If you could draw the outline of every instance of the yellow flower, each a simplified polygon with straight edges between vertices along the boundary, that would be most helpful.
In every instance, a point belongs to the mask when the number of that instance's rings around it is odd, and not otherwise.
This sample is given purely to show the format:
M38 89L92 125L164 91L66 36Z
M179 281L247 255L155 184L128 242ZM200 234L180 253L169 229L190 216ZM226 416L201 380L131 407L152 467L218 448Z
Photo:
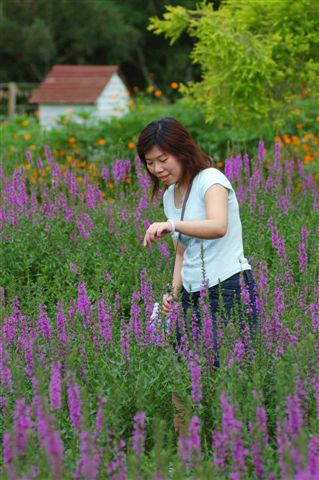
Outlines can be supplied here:
M128 105L133 105L134 104L134 100L133 99L129 99L128 101Z
M107 185L109 189L113 189L114 187L113 183L111 182L110 181Z
M72 115L73 111L74 110L69 109L71 110L67 110L66 113L66 115Z
M151 85L147 87L146 92L148 93L152 93L154 89L154 87L155 86Z
M29 125L29 121L28 120L24 120L22 123L22 126L27 127Z
M32 145L29 146L29 150L32 151L34 151L35 147L36 146L32 144Z
M74 144L76 142L76 138L74 137L70 137L69 140L70 144Z
M101 138L101 139L98 140L99 145L103 145L107 142L105 140Z
M128 148L133 149L135 148L135 143L131 141L132 142L130 142L127 144Z
M15 133L14 135L13 133L13 138L18 139L19 137L19 135Z
M171 86L172 89L177 89L179 86L180 85L176 82L172 82L170 86Z
M25 135L24 133L24 138L25 140L29 140L31 137L31 135L27 133Z
M159 97L162 95L162 91L159 89L154 92L154 96Z
M69 166L73 166L72 165L73 160L71 156L67 156L66 159Z
M274 139L275 142L279 142L280 144L281 140L281 137L280 136L276 136Z
M31 165L27 164L26 166L25 164L25 169L28 170L32 169L31 168Z
M316 121L319 122L319 115L317 116L316 117Z
M298 109L296 109L293 111L297 114L300 114L301 112L301 110L297 108Z

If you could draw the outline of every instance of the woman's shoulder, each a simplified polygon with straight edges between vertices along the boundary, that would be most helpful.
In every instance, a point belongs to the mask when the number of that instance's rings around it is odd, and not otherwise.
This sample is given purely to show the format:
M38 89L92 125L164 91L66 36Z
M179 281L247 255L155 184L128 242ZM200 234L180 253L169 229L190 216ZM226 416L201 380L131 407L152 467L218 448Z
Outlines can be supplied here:
M219 183L229 189L233 190L231 183L222 171L214 167L209 167L200 171L197 177L197 182L199 190L206 190L211 185L215 183Z
M208 167L206 168L201 170L198 174L198 176L206 176L217 175L217 176L221 174L224 175L220 170L214 167Z
M195 176L194 180L196 180L198 184L199 183L211 180L220 179L226 179L225 175L218 169L214 167L208 167L204 169L203 169Z

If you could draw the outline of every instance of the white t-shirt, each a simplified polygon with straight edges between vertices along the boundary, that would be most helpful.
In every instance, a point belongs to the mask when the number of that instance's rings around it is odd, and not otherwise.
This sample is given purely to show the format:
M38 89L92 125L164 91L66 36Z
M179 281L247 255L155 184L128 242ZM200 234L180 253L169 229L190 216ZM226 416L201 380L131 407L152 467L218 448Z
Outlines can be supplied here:
M242 228L239 211L239 207L235 192L226 176L216 168L209 167L201 171L194 177L191 189L186 205L183 220L187 221L207 219L206 214L204 196L208 188L215 183L220 184L228 189L228 227L225 236L215 239L202 239L181 234L179 241L185 249L181 274L184 288L189 292L200 291L203 278L203 272L201 256L201 249L203 252L205 277L208 281L208 286L211 287L237 273L252 268L244 256L242 237ZM164 211L167 219L180 220L182 209L175 208L174 195L175 184L171 184L164 193L163 198ZM172 235L177 241L178 231Z

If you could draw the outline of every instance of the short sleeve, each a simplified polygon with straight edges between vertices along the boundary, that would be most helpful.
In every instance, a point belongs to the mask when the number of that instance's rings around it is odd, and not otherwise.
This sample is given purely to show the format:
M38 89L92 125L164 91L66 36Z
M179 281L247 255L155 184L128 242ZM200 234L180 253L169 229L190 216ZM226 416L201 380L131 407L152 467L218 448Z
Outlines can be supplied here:
M200 198L204 199L205 194L209 187L215 184L220 184L226 188L231 192L233 192L232 186L230 182L227 178L222 172L215 168L207 168L201 172L198 185L199 192Z

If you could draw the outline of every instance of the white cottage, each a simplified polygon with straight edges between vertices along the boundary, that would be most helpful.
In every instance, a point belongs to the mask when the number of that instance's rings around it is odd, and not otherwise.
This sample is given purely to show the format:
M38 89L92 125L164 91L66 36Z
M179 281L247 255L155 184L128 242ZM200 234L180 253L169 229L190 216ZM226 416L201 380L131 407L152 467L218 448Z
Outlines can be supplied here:
M60 115L70 115L85 111L92 114L92 119L108 119L115 116L119 117L126 113L129 109L128 102L130 98L128 90L118 66L87 66L55 65L48 73L38 88L34 90L29 102L39 104L39 119L42 126L48 129L55 125ZM75 116L76 121L81 122L81 117Z

